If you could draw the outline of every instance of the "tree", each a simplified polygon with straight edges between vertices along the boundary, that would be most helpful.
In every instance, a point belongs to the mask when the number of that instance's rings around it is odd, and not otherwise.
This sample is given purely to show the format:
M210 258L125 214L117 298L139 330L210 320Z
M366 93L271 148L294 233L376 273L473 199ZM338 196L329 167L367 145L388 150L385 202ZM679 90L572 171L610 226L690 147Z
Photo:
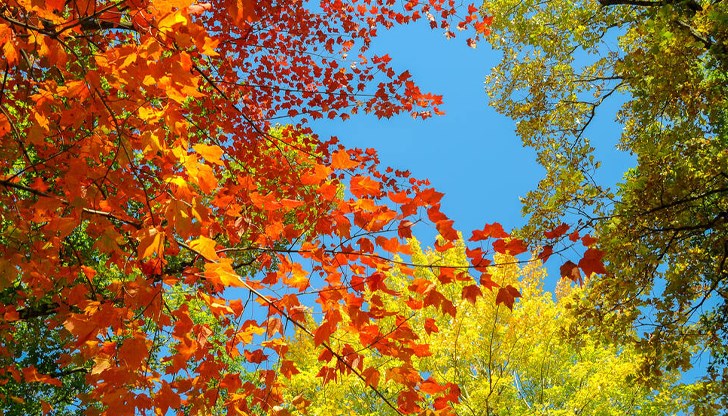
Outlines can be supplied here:
M384 273L392 268L394 254L406 260L410 249L404 241L417 223L431 222L441 236L436 247L445 251L459 237L439 204L442 195L405 172L380 168L374 150L346 149L335 140L321 141L305 124L315 118L346 118L363 110L383 118L402 113L424 118L438 112L440 97L421 91L407 73L391 70L389 57L372 55L367 49L377 30L425 18L448 33L476 25L476 38L487 30L472 6L459 18L451 3L438 0L395 7L389 2L285 2L234 0L215 5L181 0L11 0L0 5L0 35L3 57L0 92L0 400L8 413L69 412L128 414L175 411L182 414L280 413L282 380L300 371L288 357L285 334L294 328L312 337L318 349L338 362L319 371L356 375L395 412L413 413L424 395L419 374L395 379L403 393L395 403L378 390L371 362L350 360L346 347L329 343L344 319L350 331L366 336L376 322L394 313L379 305L364 306L363 291L392 293ZM472 251L472 268L484 268L493 252L525 253L524 243L491 223L474 238L485 245ZM394 347L378 352L406 360L422 344L404 332L388 336ZM443 313L456 314L441 292L454 278L453 269L443 269L443 287L428 287L423 306L434 305ZM304 302L316 303L324 314L321 320L305 321ZM512 287L500 301L512 305L516 291ZM25 338L32 333L38 336L36 344ZM491 284L485 275L479 284Z
M535 149L547 175L524 200L524 212L531 217L521 235L527 236L560 223L565 216L577 216L585 229L595 228L610 273L589 282L592 304L583 313L595 327L606 322L611 328L627 328L637 323L643 335L638 344L652 354L644 364L644 378L657 377L662 369L690 368L692 345L707 349L712 358L708 376L719 379L726 363L728 274L726 267L728 240L726 225L728 179L726 165L727 54L726 43L728 9L723 1L644 1L616 0L553 2L497 0L484 3L483 10L492 20L490 42L504 57L485 82L494 107L517 122L517 131L525 144ZM615 190L595 181L594 174L599 165L588 137L590 124L600 115L607 100L625 100L616 118L623 130L613 135L618 148L635 156L637 165L627 172ZM725 382L712 384L726 400Z
M459 313L454 317L437 314L431 307L415 311L395 295L383 295L379 301L389 309L396 309L399 315L378 321L378 332L384 336L371 340L345 330L335 332L331 342L353 345L354 351L365 351L365 360L375 360L377 372L386 375L379 385L381 392L396 392L398 388L395 382L402 361L377 352L388 344L387 334L405 331L415 334L425 345L411 362L413 372L426 375L448 383L441 387L427 380L421 381L421 389L429 394L422 405L437 409L440 402L451 394L459 398L453 410L456 415L571 415L575 414L608 415L666 415L688 410L688 397L694 386L676 384L680 374L673 369L655 390L632 381L638 377L640 354L632 345L615 345L594 334L572 336L571 327L578 323L571 311L575 305L583 301L586 289L562 284L555 302L552 293L543 291L544 268L536 262L519 267L515 258L500 254L496 259L502 266L489 268L493 282L503 287L510 285L520 288L523 297L511 310L496 302L497 292L486 292L472 297L460 295L475 289L466 282L453 283L443 294L454 304ZM340 409L350 409L351 414L362 415L389 414L356 377L343 375L329 380L326 374L317 373L319 361L312 340L299 332L291 346L291 358L301 371L286 382L284 393L293 412L299 408L301 414L342 414ZM419 263L433 264L466 265L465 247L461 244L445 252L422 252L417 243L413 242L413 258ZM438 283L437 269L418 268L415 273L417 285ZM403 291L411 283L405 274L393 268L389 280L393 289ZM380 297L380 294L367 293L366 297Z

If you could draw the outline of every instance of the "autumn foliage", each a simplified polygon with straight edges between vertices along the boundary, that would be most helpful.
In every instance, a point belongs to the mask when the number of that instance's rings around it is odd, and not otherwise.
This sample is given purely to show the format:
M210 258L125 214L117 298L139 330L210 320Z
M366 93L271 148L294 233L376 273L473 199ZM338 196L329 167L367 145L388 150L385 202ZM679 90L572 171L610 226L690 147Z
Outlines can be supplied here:
M322 1L315 6L307 3L237 0L209 4L186 1L11 0L0 5L1 75L0 122L0 386L29 383L61 387L70 375L80 375L84 384L77 397L88 413L129 414L172 410L204 415L216 411L287 414L277 380L299 372L287 357L286 331L295 327L311 336L320 351L321 378L353 373L400 413L420 412L423 395L439 396L435 410L445 412L458 398L452 387L412 371L410 356L425 353L412 331L381 333L373 322L393 314L370 293L392 293L384 273L397 264L405 271L413 269L407 240L417 224L431 223L440 235L436 249L445 251L460 238L440 206L442 195L405 172L380 168L374 150L346 149L335 140L321 141L306 125L315 118L347 118L360 111L386 117L404 113L423 118L439 112L440 97L421 91L406 72L392 70L389 57L368 53L369 42L383 29L421 19L449 34L475 25L475 39L489 30L473 7L456 10L451 2L434 0L428 2ZM469 267L438 267L439 283L472 280L461 296L474 302L484 288L499 290L497 300L511 307L519 292L511 286L499 289L486 272L493 252L517 255L530 249L494 223L473 234ZM412 278L408 293L397 293L412 308L433 308L455 316L455 307L437 285ZM59 352L41 366L28 361L14 336L31 324L40 325ZM376 389L383 378L357 351L377 343L377 351L401 364L386 377L400 386L398 397L386 397ZM359 345L339 344L330 337L342 324L361 341ZM310 308L321 318L312 323L303 318ZM6 388L2 400L23 401ZM601 270L590 259L583 272ZM45 412L56 404L43 402Z

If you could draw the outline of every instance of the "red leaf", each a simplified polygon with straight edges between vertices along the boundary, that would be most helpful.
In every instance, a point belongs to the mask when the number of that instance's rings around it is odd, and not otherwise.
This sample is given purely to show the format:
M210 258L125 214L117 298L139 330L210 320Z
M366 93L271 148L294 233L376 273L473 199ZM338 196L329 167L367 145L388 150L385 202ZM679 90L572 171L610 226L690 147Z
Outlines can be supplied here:
M569 240L573 241L571 242L576 242L580 237L578 230L576 230L569 234Z
M569 230L570 226L566 223L562 223L562 224L558 226L552 230L544 233L545 237L549 239L555 239L562 236Z
M550 257L553 253L553 249L552 246L548 245L544 247L543 247L542 251L538 254L538 259L545 263Z
M519 239L514 238L506 242L502 239L499 239L493 242L493 247L495 251L499 253L513 255L517 255L527 251L528 250L527 246L525 242Z
M604 257L604 252L595 248L589 248L584 254L583 258L579 262L579 266L584 272L587 277L594 273L599 274L604 274L607 272L604 265L602 261L603 255Z
M376 236L376 243L383 249L388 252L395 254L400 252L400 246L399 242L397 238L387 238L383 236Z
M480 278L479 281L481 285L487 289L491 290L491 292L494 287L500 287L499 285L492 280L492 276L491 275L487 273L483 273Z
M398 236L401 238L407 239L408 238L412 238L412 226L414 225L411 221L407 220L402 220L404 221L401 221L397 230L398 232Z
M423 357L431 356L433 354L432 353L429 348L431 344L416 344L412 346L412 350L413 350L415 356L422 358Z
M251 363L258 364L268 359L268 356L264 354L262 350L261 349L257 349L257 350L251 352L246 350L245 352L244 350L244 355L247 361Z
M586 247L590 247L594 245L598 240L597 239L592 237L588 234L582 237L582 244Z
M474 230L471 237L468 241L479 241L484 240L488 238L505 238L509 236L509 234L505 232L502 226L498 223L493 223L491 224L486 224L482 230Z
M362 375L366 384L367 385L372 387L377 388L380 378L380 372L376 368L372 367L368 367L362 371Z
M581 276L577 265L571 261L567 261L567 262L563 264L560 268L560 273L562 278L568 278L573 281L577 282L581 281Z
M514 304L515 298L521 297L520 293L514 286L508 285L499 289L496 299L496 304L505 304L508 308L512 310Z
M439 332L439 328L437 327L435 319L431 318L427 318L425 319L424 328L425 330L428 335L432 333L436 333Z
M457 241L459 237L457 231L453 228L454 220L443 220L436 223L436 228L441 236L448 241Z
M289 360L282 360L279 368L279 372L285 377L289 379L294 375L300 373L294 362Z
M467 285L462 290L462 298L465 299L472 304L475 305L476 301L478 297L483 296L480 287L476 285Z

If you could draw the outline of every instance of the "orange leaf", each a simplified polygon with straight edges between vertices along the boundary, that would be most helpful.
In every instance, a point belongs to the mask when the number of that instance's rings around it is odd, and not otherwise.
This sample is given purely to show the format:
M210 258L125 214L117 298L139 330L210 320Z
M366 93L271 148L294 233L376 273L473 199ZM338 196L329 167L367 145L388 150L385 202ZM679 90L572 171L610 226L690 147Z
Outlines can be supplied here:
M349 154L345 150L341 149L336 151L332 154L332 160L331 167L334 169L351 169L358 166L360 164L352 159L351 161Z
M256 0L233 0L229 3L228 10L235 23L240 26L247 23L248 24L255 22L258 18L255 8L256 4Z
M6 134L11 130L11 127L10 123L8 119L4 114L0 113L0 137L2 137Z
M444 220L436 222L436 228L441 236L448 241L456 241L460 238L457 232L453 227L454 221L447 219L449 220Z
M376 196L380 193L380 183L366 176L356 175L351 178L350 185L350 189L353 195L358 198Z
M310 281L308 274L302 267L299 263L293 263L291 266L291 270L289 274L284 278L284 283L289 286L294 288L300 291L304 291L309 287Z
M179 12L169 13L158 22L157 27L161 33L169 33L174 31L178 26L183 25L187 23L187 19Z
M214 164L220 165L224 165L221 158L224 152L219 146L213 145L197 144L192 147L199 154L207 161Z
M241 280L239 276L232 267L233 258L223 258L216 262L209 262L205 264L205 278L213 282L224 286L239 287L244 287L245 285Z
M163 252L164 246L165 234L153 228L147 230L145 235L142 237L138 246L138 255L140 259L148 258L157 253L160 257Z
M148 358L149 354L145 338L139 337L135 337L124 340L122 345L118 351L118 359L128 367L132 369L140 368L142 364Z
M420 384L420 390L425 393L432 395L440 393L448 389L447 387L440 384L430 378L429 378Z
M425 357L433 355L429 348L431 344L416 344L412 346L412 348L415 355L416 356L421 358Z
M320 325L316 329L314 333L314 345L318 346L327 341L328 341L331 335L335 330L336 326L331 324L329 321L325 321Z
M30 367L23 368L23 377L26 382L38 382L53 385L58 387L62 386L62 382L59 380L48 375L39 373L35 367L32 366Z

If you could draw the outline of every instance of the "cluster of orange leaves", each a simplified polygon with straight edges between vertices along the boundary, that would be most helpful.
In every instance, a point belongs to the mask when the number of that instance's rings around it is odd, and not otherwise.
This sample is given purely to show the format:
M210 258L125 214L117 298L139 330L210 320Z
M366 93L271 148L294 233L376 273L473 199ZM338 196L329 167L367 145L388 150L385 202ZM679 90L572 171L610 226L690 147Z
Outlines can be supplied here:
M402 386L395 408L402 413L422 412L425 397L434 397L434 409L445 414L458 397L458 387L424 378L411 367L408 357L428 354L411 332L381 333L372 323L392 313L374 304L364 305L364 292L388 291L385 272L395 266L394 257L406 258L413 225L428 220L441 235L435 248L446 251L459 238L452 221L439 209L441 195L404 172L380 169L373 150L346 149L334 140L321 141L305 124L315 118L346 118L361 111L387 117L403 113L422 118L439 112L440 97L420 91L408 73L392 70L389 57L372 55L367 50L378 30L427 17L439 29L477 27L476 36L487 34L487 24L472 7L459 22L453 3L442 0L409 1L401 11L390 2L371 0L322 0L314 11L306 2L230 0L212 4L180 0L9 0L0 5L0 42L3 56L0 92L0 278L1 384L12 382L62 384L59 379L13 363L13 327L22 320L39 319L60 337L65 353L57 360L59 368L82 368L91 390L78 399L99 404L107 413L116 415L185 409L201 415L218 405L232 414L257 411L285 413L277 380L299 372L287 357L286 332L289 322L310 333L321 350L322 379L353 371L375 390L383 377L350 346L331 342L331 335L343 325L360 334L361 345L375 345L380 353L401 359L402 365L385 376ZM495 224L475 233L472 241L492 240L492 247L469 249L472 266L483 274L462 292L471 301L496 285L487 277L488 253L521 254L529 248ZM403 299L416 308L434 307L454 316L456 307L432 284L414 279ZM321 316L311 328L301 296L314 294ZM203 304L218 324L201 321L189 310L193 301ZM245 379L226 357L243 357L256 376ZM441 284L472 277L461 270L442 267ZM498 300L511 307L518 292L511 287L499 288ZM251 294L260 309L229 296L231 287ZM183 286L183 301L171 302L166 294ZM289 120L285 127L272 124L278 119ZM437 330L431 321L424 330Z

